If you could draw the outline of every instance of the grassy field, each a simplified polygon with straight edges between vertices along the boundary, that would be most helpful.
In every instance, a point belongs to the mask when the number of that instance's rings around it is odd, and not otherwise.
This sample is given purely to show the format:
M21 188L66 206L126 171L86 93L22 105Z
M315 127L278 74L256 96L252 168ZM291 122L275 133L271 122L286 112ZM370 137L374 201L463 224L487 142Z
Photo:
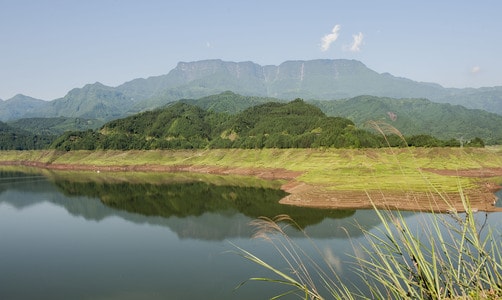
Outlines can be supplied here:
M62 164L94 166L98 168L102 166L180 166L184 165L235 168L268 169L282 169L303 172L296 180L322 186L328 190L393 190L424 191L432 186L442 191L457 191L459 186L465 189L473 186L477 179L455 176L442 176L422 169L453 170L496 168L502 167L502 148L493 147L489 148L417 148L395 149L390 148L380 149L270 149L254 150L232 149L165 151L75 151L67 152L45 151L0 151L0 162L35 162L51 164Z

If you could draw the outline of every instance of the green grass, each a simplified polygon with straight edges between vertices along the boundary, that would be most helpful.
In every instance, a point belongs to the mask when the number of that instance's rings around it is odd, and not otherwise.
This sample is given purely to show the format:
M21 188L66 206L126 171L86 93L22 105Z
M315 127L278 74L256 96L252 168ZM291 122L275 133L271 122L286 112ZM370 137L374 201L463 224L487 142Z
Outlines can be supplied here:
M420 170L427 168L444 170L474 169L502 166L502 153L499 148L476 149L472 148L417 148L397 149L387 148L383 149L274 149L253 150L233 149L161 151L75 151L67 152L45 151L1 151L0 161L35 161L44 163L90 165L95 166L154 165L170 166L181 165L214 166L237 168L280 168L303 173L297 179L304 182L323 186L326 190L389 190L428 191L432 186L446 192L455 192L460 184L465 190L474 187L475 179L452 176L444 176Z

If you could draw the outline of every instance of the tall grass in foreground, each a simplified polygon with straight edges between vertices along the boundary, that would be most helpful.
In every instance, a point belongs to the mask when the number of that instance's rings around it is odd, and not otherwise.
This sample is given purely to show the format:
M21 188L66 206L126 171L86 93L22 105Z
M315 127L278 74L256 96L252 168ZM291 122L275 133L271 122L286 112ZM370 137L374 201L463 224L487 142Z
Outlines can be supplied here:
M383 225L378 233L365 232L369 244L364 249L365 257L357 257L360 275L367 280L372 296L381 299L388 298L401 299L405 298L420 299L497 299L502 296L502 258L500 250L501 244L500 236L493 232L482 223L478 223L467 199L462 197L465 213L452 213L448 215L431 214L420 230L412 230L399 212L381 211L375 209Z
M353 271L366 283L365 287L352 286L343 282L326 257L313 245L325 262L323 263L313 258L313 254L300 247L285 233L284 227L296 224L286 216L280 216L273 220L262 218L253 222L257 229L256 236L272 242L278 254L287 265L287 272L262 260L246 250L239 248L239 253L247 259L273 272L274 276L266 278L253 278L249 280L272 282L292 287L288 291L273 298L281 298L289 294L295 294L304 299L502 299L502 240L499 233L494 233L482 220L487 217L485 213L474 213L469 205L468 199L464 198L465 213L453 212L447 215L433 214L425 216L421 228L411 228L399 211L381 210L374 208L382 224L375 232L362 229L367 241L366 245L354 245L354 260Z
M322 282L324 290L328 290L331 295L335 299L354 299L352 293L347 286L341 283L341 279L320 249L312 242L311 244L315 251L322 257L323 261L320 262L312 257L308 250L297 245L288 235L285 230L286 227L291 225L301 230L297 223L286 215L280 215L273 219L263 217L255 220L250 224L258 229L254 238L261 238L272 243L279 256L286 263L288 271L283 271L278 268L264 261L250 252L236 246L238 250L238 254L256 264L275 274L276 278L266 277L254 277L249 279L253 281L261 281L281 284L290 287L291 289L281 294L275 296L271 299L278 299L293 293L301 298L308 299L324 299L321 292L318 288L316 282Z
M431 213L424 218L421 228L411 228L400 211L383 210L373 207L382 224L374 233L361 227L367 243L363 245L353 245L354 255L353 272L362 279L366 286L352 286L344 282L331 265L328 258L314 244L313 247L323 261L323 265L308 252L297 245L284 231L284 224L298 226L287 216L279 216L274 219L261 218L252 223L257 229L256 236L271 242L280 256L288 266L288 272L283 271L245 250L238 248L243 257L271 271L277 277L261 278L250 278L250 280L272 282L290 286L290 290L273 298L276 299L293 293L303 299L473 299L502 299L502 240L501 233L495 233L486 224L487 213L475 212L471 207L467 197L459 187L458 191L464 208L462 213L453 210L448 214ZM382 128L381 124L374 123L373 128L385 135L383 130L388 130L404 139L402 135L393 127ZM437 191L441 199L446 200Z

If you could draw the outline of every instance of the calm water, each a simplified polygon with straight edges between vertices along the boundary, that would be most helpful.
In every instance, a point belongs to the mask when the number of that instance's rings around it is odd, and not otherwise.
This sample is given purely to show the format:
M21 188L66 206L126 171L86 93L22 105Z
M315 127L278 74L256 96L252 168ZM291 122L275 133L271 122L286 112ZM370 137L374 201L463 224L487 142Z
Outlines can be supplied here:
M353 245L363 241L356 223L368 229L376 229L380 224L373 212L368 210L344 211L304 209L280 205L276 202L284 196L283 192L253 179L248 186L236 186L235 181L247 182L245 178L217 177L213 178L167 174L155 176L155 180L117 180L118 175L93 174L79 177L56 173L39 174L25 171L0 171L0 299L267 299L281 292L283 288L274 284L250 282L237 289L240 283L251 277L270 275L263 270L232 252L236 245L252 252L267 261L281 265L280 260L269 243L252 237L253 229L248 223L260 216L274 216L285 213L291 215L305 230L312 240L307 239L295 229L287 230L296 243L308 250L312 241L330 258L331 263L343 277L350 281L357 282L349 276L346 253L353 253ZM500 214L490 214L487 219L497 229L501 229ZM406 218L412 224L420 224L421 214L407 213Z

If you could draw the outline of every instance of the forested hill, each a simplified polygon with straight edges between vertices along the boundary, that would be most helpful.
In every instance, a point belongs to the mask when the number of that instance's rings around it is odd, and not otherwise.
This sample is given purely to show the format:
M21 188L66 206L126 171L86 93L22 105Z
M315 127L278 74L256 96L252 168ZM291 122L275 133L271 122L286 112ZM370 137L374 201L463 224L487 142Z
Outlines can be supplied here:
M322 113L320 109L301 100L297 100L287 103L271 102L251 107L237 114L233 115L205 110L196 106L180 102L170 105L165 108L141 113L122 119L112 121L106 124L98 131L75 132L65 134L56 141L54 145L55 149L168 149L191 148L252 148L275 147L279 148L327 146L348 147L360 146L364 139L371 140L371 143L379 143L377 137L365 131L361 131L354 127L351 121L341 118L331 118Z
M360 128L365 128L368 121L384 121L395 127L403 134L408 136L412 135L427 134L442 139L470 140L477 137L481 138L488 144L502 144L502 116L481 110L468 109L463 106L437 103L424 99L397 99L384 97L360 96L348 99L333 101L305 101L318 107L328 116L336 116L350 119ZM101 127L105 122L93 119L58 117L56 118L38 118L22 119L6 123L12 127L21 129L25 136L29 132L34 135L60 135L67 131L82 131ZM229 91L196 99L184 99L179 102L195 105L205 110L218 113L238 114L251 107L270 102L286 103L287 102L276 98L239 95Z
M237 95L230 91L197 99L185 99L162 108L111 121L98 130L99 121L74 118L37 118L11 122L0 127L1 149L38 149L47 147L56 137L50 133L72 130L59 137L52 147L59 149L154 149L207 148L320 147L382 147L382 137L369 132L368 121L382 121L393 126L407 137L424 135L432 137L419 141L408 139L409 143L416 146L453 146L479 138L488 144L502 144L502 116L480 110L468 109L462 106L436 103L423 99L398 99L363 96L337 101L309 101L296 100L288 103L274 98Z
M334 101L306 101L318 107L328 116L333 116L347 118L354 122L359 128L367 128L368 121L383 121L393 126L406 136L425 134L446 140L453 139L468 141L477 137L482 139L488 144L502 144L502 116L478 109L468 109L462 106L434 102L424 99L414 99L410 98L402 99L368 96L361 96L347 99ZM252 106L272 101L281 103L279 99L238 95L231 92L224 93L201 98L181 101L196 105L206 110L236 114Z
M196 106L181 102L173 104L161 109L141 113L122 119L112 121L95 131L67 132L52 144L53 149L70 150L118 149L122 150L137 149L242 148L301 148L322 147L353 148L386 146L386 142L381 135L357 128L352 121L341 117L328 117L318 108L299 99L286 103L270 102L248 108L234 115L206 110ZM417 139L409 139L416 141L415 146L459 146L458 142L452 140L444 142L429 136L422 136ZM392 138L394 145L404 145L400 139Z
M0 121L0 150L15 150L36 149L40 149L47 148L54 140L57 136L49 135L39 135L30 133L26 131L14 128Z
M28 118L7 122L7 124L15 128L21 129L30 133L40 135L60 135L67 131L81 131L89 129L96 129L104 125L104 121L93 119L89 119L65 117L57 117L53 118Z
M333 101L312 101L311 103L322 109L329 116L340 116L350 119L358 126L364 128L368 121L383 121L393 126L405 135L414 135L427 134L442 139L454 139L466 141L479 137L489 144L502 144L502 116L479 109L468 109L460 105L442 104L433 102L426 99L396 99L383 97L365 96L361 96L350 99Z
M241 112L250 107L271 102L287 102L276 98L267 97L249 96L245 96L237 94L231 91L226 91L221 93L204 97L197 99L183 99L179 102L195 105L205 110L232 114L236 114Z

